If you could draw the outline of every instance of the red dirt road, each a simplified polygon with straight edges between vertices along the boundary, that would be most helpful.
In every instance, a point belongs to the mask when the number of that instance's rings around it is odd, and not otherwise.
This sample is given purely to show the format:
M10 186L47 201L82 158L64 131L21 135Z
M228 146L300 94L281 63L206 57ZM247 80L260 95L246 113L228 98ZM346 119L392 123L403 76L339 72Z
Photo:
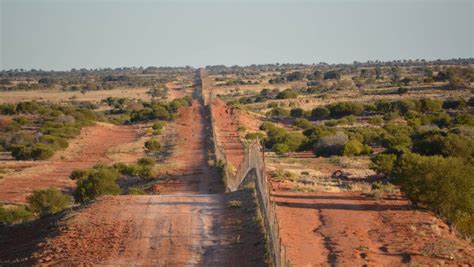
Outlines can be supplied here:
M211 262L216 265L225 266L227 262L226 253L217 253L217 247L226 247L232 240L231 235L227 241L220 229L212 226L224 223L222 195L154 195L152 196L131 196L105 197L96 203L82 210L63 225L62 234L57 237L42 247L42 251L35 255L40 261L55 264L59 263L68 265L87 264L121 265L128 266L178 266L201 265L207 262Z
M32 166L11 175L0 180L0 202L7 203L24 203L28 195L34 190L47 188L53 186L65 190L74 188L75 182L69 179L70 173L75 169L83 169L88 168L98 163L109 163L113 161L107 155L107 151L111 148L118 145L135 141L138 137L138 133L136 128L131 126L119 126L101 123L98 123L94 126L83 129L79 137L71 141L69 147L64 151L59 151L51 160L31 162ZM13 163L3 161L4 166ZM62 154L63 159L60 158Z
M199 101L193 101L192 107L183 107L176 122L177 143L170 159L180 167L174 173L175 180L168 185L167 195L127 196L106 196L62 218L47 230L50 236L41 241L29 240L26 244L15 236L23 236L21 227L7 232L4 243L0 241L0 259L4 256L10 262L31 254L22 261L25 263L41 263L51 265L68 265L181 266L263 266L263 239L259 230L259 224L254 221L255 208L250 190L226 194L222 193L224 188L218 179L216 171L207 164L209 130L204 107ZM227 201L235 199L242 200L242 207L237 209L227 208ZM210 191L219 193L209 195Z
M467 243L450 233L447 225L429 213L413 210L410 206L408 201L402 198L377 200L364 196L359 193L347 192L330 193L326 192L306 193L274 192L273 199L277 204L277 215L279 219L281 236L292 264L296 266L400 266L417 263L431 266L447 264L452 265L473 264L474 250Z
M209 157L208 150L211 145L210 140L210 119L203 105L198 100L193 100L192 106L188 107L181 107L179 117L173 125L175 136L173 154L164 162L168 164L173 164L176 166L171 170L167 171L167 175L175 178L168 182L158 185L162 194L181 194L198 193L203 194L210 193L223 192L224 188L222 183L215 168L210 168L208 161Z

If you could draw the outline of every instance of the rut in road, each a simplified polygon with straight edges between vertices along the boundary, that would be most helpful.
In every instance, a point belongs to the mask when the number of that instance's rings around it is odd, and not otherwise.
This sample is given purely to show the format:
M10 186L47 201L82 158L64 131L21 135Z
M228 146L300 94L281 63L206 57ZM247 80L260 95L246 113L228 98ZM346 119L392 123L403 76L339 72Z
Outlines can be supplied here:
M262 256L264 252L258 225L252 219L253 199L249 192L235 192L243 201L242 209L230 209L226 207L227 201L237 195L224 193L224 187L220 181L217 171L208 164L208 150L210 146L210 118L207 110L201 101L193 100L191 106L180 108L178 117L175 122L176 139L173 154L168 160L176 164L175 182L170 184L166 195L128 196L106 196L74 213L70 217L59 222L58 233L41 244L40 249L35 249L34 258L36 262L52 264L87 264L137 266L196 266L259 266L264 265Z

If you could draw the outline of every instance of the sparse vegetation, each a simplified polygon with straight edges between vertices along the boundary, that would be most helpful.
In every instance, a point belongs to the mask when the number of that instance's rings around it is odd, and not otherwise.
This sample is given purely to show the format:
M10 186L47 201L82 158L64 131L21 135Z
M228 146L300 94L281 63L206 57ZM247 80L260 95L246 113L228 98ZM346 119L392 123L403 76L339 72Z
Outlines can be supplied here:
M63 193L56 188L49 188L47 189L34 191L32 195L28 197L27 201L29 206L29 210L37 214L43 215L56 213L68 207L72 203L72 199L70 196Z

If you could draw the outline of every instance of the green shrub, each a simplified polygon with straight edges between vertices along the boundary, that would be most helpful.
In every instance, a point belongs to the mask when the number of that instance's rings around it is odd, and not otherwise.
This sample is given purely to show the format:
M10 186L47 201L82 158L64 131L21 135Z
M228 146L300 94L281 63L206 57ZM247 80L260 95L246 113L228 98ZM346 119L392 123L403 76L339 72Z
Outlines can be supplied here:
M154 122L152 126L152 129L155 130L162 130L166 123L163 121L156 121L158 122Z
M130 121L133 123L145 121L160 120L167 120L171 119L172 116L165 106L159 104L155 104L151 105L151 104L144 108L143 109L137 110L132 111L130 118Z
M351 125L357 122L357 118L355 117L356 116L350 115L345 117L342 119L346 119L347 123Z
M40 138L40 142L44 144L50 145L54 150L64 149L68 147L68 143L66 139L63 138L50 135L44 135Z
M373 116L368 118L368 121L370 124L379 126L383 124L384 121L382 116Z
M328 120L324 122L324 125L329 127L333 127L338 125L341 122L338 120ZM342 122L344 122L343 120Z
M302 145L301 149L304 150L311 150L314 148L314 144L318 142L321 138L325 136L329 136L335 134L335 129L324 126L314 126L303 131L303 136L304 134L307 138L306 142Z
M289 146L283 143L279 143L274 145L273 144L272 150L278 155L282 155L286 154L289 150Z
M30 220L34 217L32 213L24 206L11 207L5 208L7 207L0 206L0 225L3 224L12 225L10 224L22 223Z
M393 123L389 123L382 128L387 132L383 136L382 145L388 149L406 149L411 148L413 143L411 137L413 133L413 129L409 126L405 126Z
M155 165L155 160L151 158L147 157L143 158L142 158L137 161L138 168L137 171L138 176L143 179L148 179L153 178L154 174L153 172L153 168Z
M277 127L276 125L270 122L266 121L265 121L261 124L260 129L261 130L266 131L270 131L268 130L273 129Z
M153 166L147 165L139 165L138 172L138 176L142 179L151 179L154 177Z
M330 110L324 107L315 107L311 112L311 118L315 120L319 120L327 118L330 114Z
M147 150L153 152L161 150L161 145L157 139L149 139L151 140L147 140L144 145Z
M474 115L472 114L460 114L455 117L454 122L457 125L463 125L474 126Z
M344 144L344 145L342 149L342 155L347 156L366 155L371 153L371 149L367 146L362 144L362 143L357 140L351 140Z
M277 107L267 112L267 116L287 117L290 115L290 112L286 109L278 107Z
M32 148L29 146L22 144L14 144L9 146L9 150L10 150L13 157L17 160L27 160L32 158Z
M442 108L445 109L463 109L467 107L467 102L462 99L454 99L450 98L450 99L445 100L442 105Z
M87 175L87 171L83 170L73 170L69 176L70 179L74 180L78 180L83 178Z
M272 102L268 104L267 107L268 108L274 108L278 107L278 102Z
M334 134L322 137L314 144L313 149L313 153L317 156L324 156L341 155L344 146L348 140L348 136L344 133L340 131L339 131Z
M474 138L462 134L458 134L450 133L446 134L439 132L428 132L423 134L418 137L413 146L413 151L425 155L438 155L454 157L468 158L474 155Z
M146 193L143 189L136 187L130 187L129 189L128 187L128 191L127 194L130 195L146 195Z
M395 161L397 158L397 156L393 154L377 154L376 156L371 159L371 164L369 165L370 169L374 170L377 174L382 174L389 175L392 171Z
M20 116L13 119L13 121L14 121L20 125L26 125L30 123L31 123L31 119L27 117L23 116Z
M43 144L35 144L31 149L31 157L36 160L44 160L49 158L53 156L54 154L54 150L50 146Z
M29 206L30 210L37 214L43 215L56 213L66 208L71 204L72 200L70 196L64 194L56 188L49 188L47 189L34 191L32 195L28 197L27 201Z
M284 128L277 127L271 124L268 124L262 128L266 128L267 137L265 140L265 146L268 148L273 148L277 144L285 144L285 146L279 146L280 151L284 151L285 148L289 149L285 153L291 151L295 151L299 149L307 140L307 139L302 133L298 132L287 132Z
M333 104L332 104L328 106L331 116L337 117L341 117L351 115L359 115L364 111L364 107L362 104L353 102L341 102Z
M155 160L153 158L147 157L143 157L145 158L140 158L137 162L138 165L143 166L152 166L152 168L155 164Z
M442 101L438 100L428 99L429 98L425 98L420 100L420 110L423 112L434 112L441 111L442 107Z
M312 125L312 123L306 119L302 118L303 119L298 119L292 124L295 126L301 129L307 129L311 127Z
M421 122L423 125L434 124L441 128L449 126L451 121L451 118L447 113L443 112L437 112L439 113L428 114L430 115L425 115L421 117Z
M474 236L474 178L474 165L470 162L458 158L435 156L423 156L411 153L404 153L396 162L392 174L396 181L401 187L404 193L415 203L422 203L426 205L431 209L445 218L448 223L454 225L460 232L472 237Z
M290 89L285 89L285 90L279 93L278 94L276 97L278 99L290 99L297 98L298 94Z
M116 164L114 164L114 168L121 174L123 175L134 176L139 176L140 170L140 166L137 164L125 164L121 163L120 165Z
M98 166L88 171L87 176L77 181L77 186L74 194L76 201L81 202L86 202L94 199L102 195L114 195L120 193L120 187L116 184L116 180L119 175L118 171L114 168L102 166Z
M290 116L294 118L299 118L303 117L304 113L304 110L301 108L294 108L290 110Z
M252 140L258 139L260 140L264 140L265 138L265 134L261 132L250 132L245 135L245 139Z

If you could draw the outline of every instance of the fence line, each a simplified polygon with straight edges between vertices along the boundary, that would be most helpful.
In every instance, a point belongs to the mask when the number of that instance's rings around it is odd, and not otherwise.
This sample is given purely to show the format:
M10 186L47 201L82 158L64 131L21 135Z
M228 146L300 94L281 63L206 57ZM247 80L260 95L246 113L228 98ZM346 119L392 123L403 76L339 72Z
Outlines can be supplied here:
M282 243L279 228L279 223L276 212L276 204L271 201L271 190L266 173L265 159L264 150L260 144L259 140L244 142L245 151L243 160L237 168L234 174L226 167L227 161L224 149L219 146L218 142L213 113L213 104L214 96L212 91L208 91L208 87L205 80L205 70L200 69L200 78L202 94L204 102L209 108L211 117L211 121L212 135L214 147L214 152L216 163L221 165L223 178L226 185L226 189L232 191L237 190L250 171L255 170L255 185L259 211L262 216L267 238L273 266L290 266L290 262L287 253L287 249Z
M280 235L280 228L276 210L276 204L271 199L271 188L266 173L266 168L264 150L258 141L247 144L246 149L249 152L245 154L249 161L253 162L252 166L256 171L255 185L257 194L258 206L263 218L273 263L274 266L290 266L290 261L287 254L287 249L282 243Z

